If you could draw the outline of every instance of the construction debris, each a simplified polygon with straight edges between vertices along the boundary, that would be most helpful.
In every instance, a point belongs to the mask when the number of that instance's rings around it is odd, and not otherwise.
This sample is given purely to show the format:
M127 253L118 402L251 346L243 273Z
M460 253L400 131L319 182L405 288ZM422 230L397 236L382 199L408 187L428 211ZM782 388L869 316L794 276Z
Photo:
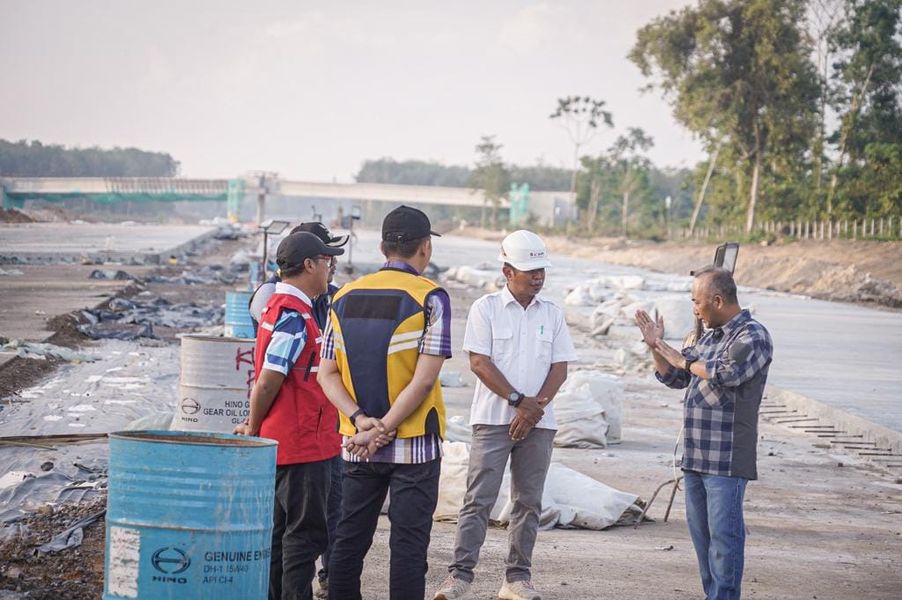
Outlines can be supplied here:
M106 309L83 310L80 314L87 322L78 326L79 331L95 339L109 339L132 340L142 337L155 338L154 326L185 329L199 328L222 322L225 310L220 306L203 306L193 303L181 303L173 304L161 297L148 292L143 292L131 299L115 298L110 301Z

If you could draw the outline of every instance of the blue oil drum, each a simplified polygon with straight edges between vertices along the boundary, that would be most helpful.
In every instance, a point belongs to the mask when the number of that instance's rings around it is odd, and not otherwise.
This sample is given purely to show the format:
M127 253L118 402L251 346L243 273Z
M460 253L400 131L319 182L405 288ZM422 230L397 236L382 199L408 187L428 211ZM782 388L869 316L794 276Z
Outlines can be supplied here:
M143 600L178 599L254 600L267 598L270 565L277 443L271 440L226 434L172 431L129 431L109 434L109 483L106 524L104 599L139 598Z
M224 336L231 337L249 339L255 338L255 334L250 314L248 308L252 293L244 291L226 292L225 325Z

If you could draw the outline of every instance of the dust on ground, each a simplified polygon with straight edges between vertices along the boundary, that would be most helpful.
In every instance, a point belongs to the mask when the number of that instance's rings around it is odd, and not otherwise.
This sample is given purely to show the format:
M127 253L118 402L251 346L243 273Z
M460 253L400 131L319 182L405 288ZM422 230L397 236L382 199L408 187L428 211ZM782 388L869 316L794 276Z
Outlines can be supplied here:
M833 240L825 241L808 240L796 241L782 240L770 245L744 244L740 248L735 277L741 285L804 295L826 300L857 303L890 308L902 308L902 242L894 241ZM686 275L692 270L710 264L715 244L702 242L657 242L616 238L572 238L550 234L544 237L550 251L598 261L643 268L653 271ZM504 234L477 228L456 229L453 234L500 241Z

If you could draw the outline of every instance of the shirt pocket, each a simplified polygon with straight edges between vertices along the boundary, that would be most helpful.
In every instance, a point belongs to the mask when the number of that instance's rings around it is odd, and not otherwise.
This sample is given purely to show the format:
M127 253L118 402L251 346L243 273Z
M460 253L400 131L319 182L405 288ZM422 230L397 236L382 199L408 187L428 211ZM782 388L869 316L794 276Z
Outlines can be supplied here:
M508 362L514 353L513 342L513 334L512 330L508 325L493 323L492 328L492 358L494 362Z
M553 345L553 341L549 327L542 325L535 331L535 341L536 357L540 363L544 363L551 364Z

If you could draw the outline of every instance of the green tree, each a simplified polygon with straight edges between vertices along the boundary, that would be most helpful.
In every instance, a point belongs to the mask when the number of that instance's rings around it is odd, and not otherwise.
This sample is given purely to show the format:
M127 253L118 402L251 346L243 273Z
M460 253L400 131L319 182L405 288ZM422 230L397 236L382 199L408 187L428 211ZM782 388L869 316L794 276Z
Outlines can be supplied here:
M581 209L586 230L591 235L595 234L600 215L606 223L611 216L606 211L602 213L604 198L617 188L618 180L615 167L606 153L596 157L585 156L581 158L581 169L578 174L576 186L576 198L577 206Z
M762 179L773 166L801 169L817 122L817 100L820 91L807 40L800 29L806 6L804 0L700 0L699 5L672 12L639 29L637 43L628 55L646 77L652 77L674 108L674 117L701 139L710 150L722 143L729 151L721 151L721 160L727 161L736 172L739 190L747 190L745 231L750 232L754 226Z
M0 175L28 177L172 177L178 174L179 164L170 154L144 151L134 148L115 148L107 150L96 147L86 148L69 148L59 145L45 145L36 140L29 142L23 139L15 143L0 139Z
M465 166L445 165L432 161L421 161L417 160L397 161L391 158L382 158L377 160L366 160L363 164L355 177L356 181L362 183L375 183L455 187L467 187L471 176L471 170Z
M619 136L612 145L609 152L611 162L614 166L618 176L618 190L622 198L621 225L621 233L622 237L628 237L630 220L631 205L631 198L640 193L648 194L649 188L649 182L648 175L651 168L651 161L644 155L653 145L653 139L645 134L641 128L629 128L627 134Z
M663 183L667 178L664 174L656 170L645 154L653 145L653 141L641 128L629 128L626 134L619 136L605 152L596 157L583 156L581 160L582 168L577 179L576 203L583 210L584 224L588 233L594 234L600 218L606 225L605 232L611 234L617 231L624 237L630 234L630 224L634 222L650 223L656 213L663 217L663 204L656 207L653 203L653 173L657 173L657 179ZM611 201L605 203L605 199L619 197L619 202ZM661 203L669 192L660 194ZM620 225L616 229L610 225L619 221Z
M896 215L902 207L902 180L898 177L902 168L902 144L899 133L902 129L902 26L902 0L847 0L845 18L831 39L834 51L841 58L834 64L832 104L840 119L839 127L831 138L837 145L837 158L833 166L827 202L828 212L833 212L834 200L838 200L843 214L850 216L878 217Z
M471 186L482 191L484 195L483 208L481 214L481 227L485 227L485 202L491 203L491 228L497 228L497 211L510 189L510 173L501 158L500 153L502 145L495 142L495 136L482 136L480 143L476 145L477 161L471 177Z
M598 131L599 125L606 125L609 129L613 127L612 113L603 109L607 102L587 96L570 96L558 99L556 110L548 117L560 123L567 133L574 147L573 162L573 168L570 186L571 195L576 194L576 181L579 164L580 149L591 141Z

